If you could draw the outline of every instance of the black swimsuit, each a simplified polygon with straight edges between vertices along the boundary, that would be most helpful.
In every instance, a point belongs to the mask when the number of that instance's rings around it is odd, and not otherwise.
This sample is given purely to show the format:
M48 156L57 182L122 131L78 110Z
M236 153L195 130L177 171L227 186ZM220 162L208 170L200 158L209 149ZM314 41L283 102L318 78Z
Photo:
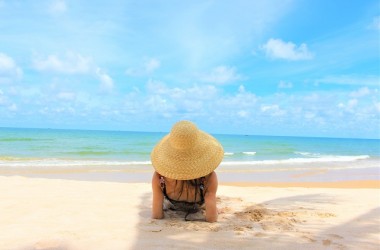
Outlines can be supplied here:
M164 177L160 176L160 183L163 194L165 199L169 202L169 206L168 208L172 210L188 212L187 213L185 217L185 220L187 220L187 216L192 213L195 213L199 211L204 203L205 203L204 194L204 177L202 177L200 182L198 186L200 195L201 196L201 200L197 202L180 201L172 199L167 195L165 181Z

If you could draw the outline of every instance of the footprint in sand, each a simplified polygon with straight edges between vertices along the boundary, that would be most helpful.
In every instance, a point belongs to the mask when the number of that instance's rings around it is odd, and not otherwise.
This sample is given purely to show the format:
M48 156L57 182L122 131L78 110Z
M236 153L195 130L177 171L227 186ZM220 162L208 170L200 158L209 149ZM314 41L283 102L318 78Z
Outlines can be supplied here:
M238 220L243 221L251 221L254 225L254 223L258 223L264 231L294 231L294 224L301 222L296 218L297 214L293 212L289 211L279 211L268 209L260 205L253 205L255 206L248 207L244 210L240 212L235 212L234 214Z
M322 241L323 245L326 246L330 246L332 242L331 240L327 239L323 240Z
M265 208L260 206L257 206L253 208L248 208L245 210L241 212L236 212L234 213L237 218L250 221L259 222L266 216L269 214L269 210Z
M334 241L334 240L338 240L338 241L342 239L344 239L345 238L341 236L336 234L327 234L328 238L323 240L322 239L322 243L324 246L328 246L332 245L336 246L341 249L345 248L343 247L345 246L341 244Z
M332 238L339 239L343 239L345 238L341 236L336 234L330 234L326 235Z

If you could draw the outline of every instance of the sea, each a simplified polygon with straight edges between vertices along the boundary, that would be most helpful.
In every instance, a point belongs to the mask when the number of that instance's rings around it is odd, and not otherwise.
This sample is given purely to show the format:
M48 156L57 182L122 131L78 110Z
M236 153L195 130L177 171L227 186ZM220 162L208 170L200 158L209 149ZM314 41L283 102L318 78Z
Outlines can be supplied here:
M148 175L152 174L153 168L150 161L150 152L159 140L168 133L152 132L106 131L84 130L42 129L9 128L0 128L0 175L50 176L54 175L67 176L84 179L88 177L133 181L149 181ZM307 137L270 136L248 135L231 135L213 134L223 146L225 152L223 161L215 171L221 175L223 180L236 181L325 181L350 180L380 180L380 139L317 138Z

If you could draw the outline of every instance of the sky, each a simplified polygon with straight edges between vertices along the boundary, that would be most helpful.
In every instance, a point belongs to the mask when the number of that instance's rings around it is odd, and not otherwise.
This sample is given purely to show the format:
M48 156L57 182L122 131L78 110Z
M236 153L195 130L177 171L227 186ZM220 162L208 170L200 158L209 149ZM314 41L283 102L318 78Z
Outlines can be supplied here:
M203 130L212 133L326 137L380 138L380 2L376 0L349 1L343 0L244 0L185 1L123 0L98 1L70 0L0 0L0 127L16 127L148 131L169 131L174 122L181 120L192 120Z

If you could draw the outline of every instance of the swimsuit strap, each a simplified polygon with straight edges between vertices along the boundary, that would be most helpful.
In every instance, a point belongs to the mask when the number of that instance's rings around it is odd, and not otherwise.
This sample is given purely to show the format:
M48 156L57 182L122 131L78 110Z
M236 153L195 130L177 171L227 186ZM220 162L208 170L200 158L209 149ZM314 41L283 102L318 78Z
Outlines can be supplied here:
M164 177L160 175L160 185L162 190L165 189L165 181Z
M167 194L166 192L166 188L165 181L164 177L160 175L160 185L163 193L165 197L165 198L170 199Z
M201 198L201 203L204 203L205 202L204 195L204 187L205 177L202 177L200 180L200 184L199 186Z

